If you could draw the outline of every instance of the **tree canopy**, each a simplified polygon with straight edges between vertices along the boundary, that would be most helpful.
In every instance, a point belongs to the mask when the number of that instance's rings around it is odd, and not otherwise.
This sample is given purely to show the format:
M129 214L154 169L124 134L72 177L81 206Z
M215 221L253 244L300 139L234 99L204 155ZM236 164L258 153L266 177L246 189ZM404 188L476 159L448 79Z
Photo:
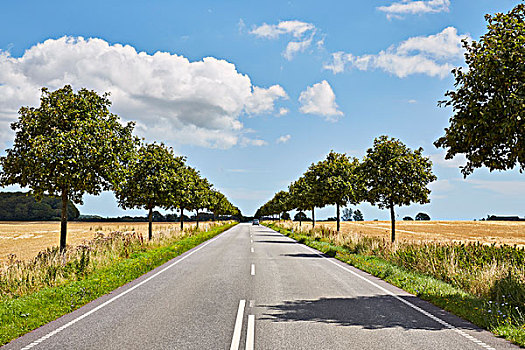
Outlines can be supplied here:
M130 208L143 208L149 210L149 230L148 235L150 240L152 237L152 228L151 226L153 209L157 207L166 209L170 209L173 203L177 200L176 193L172 188L179 188L183 186L181 175L185 166L185 157L175 157L172 150L162 144L153 143L141 145L132 159L128 163L124 169L122 179L115 187L115 195L120 206L125 209Z
M62 88L51 92L43 87L39 107L22 107L19 111L19 119L10 126L16 133L12 149L6 149L6 156L0 158L2 169L0 176L0 186L15 184L30 188L37 199L41 199L44 194L61 197L63 205L60 247L64 249L66 244L67 224L67 200L82 204L82 196L86 193L95 195L104 190L111 189L111 184L117 182L121 165L126 162L133 150L136 141L132 135L134 124L122 125L116 115L109 112L110 101L107 93L101 96L93 91L82 89L75 93L71 86L67 85Z
M521 171L525 170L525 4L519 4L507 14L486 15L488 32L477 41L464 41L465 58L468 69L458 68L453 70L456 90L445 93L446 100L440 102L440 105L451 106L453 111L449 127L445 129L445 135L434 142L435 146L447 149L446 159L450 159L459 154L465 154L468 163L461 170L465 177L481 166L487 167L490 171L513 169L518 163Z
M436 176L432 172L432 163L429 158L422 155L423 149L411 150L399 140L385 136L374 139L374 146L368 150L359 168L360 175L363 183L366 195L363 199L374 205L378 205L379 209L390 209L392 224L392 241L395 241L395 220L394 207L417 203L424 204L429 202L430 191L426 186L431 182L436 180Z
M332 205L336 205L337 231L340 229L340 206L344 206L348 203L356 204L359 200L357 193L358 193L359 181L356 171L359 161L355 158L351 159L345 155L331 151L327 156L325 160L321 161L316 164L309 167L315 178L315 188L320 199L320 206Z

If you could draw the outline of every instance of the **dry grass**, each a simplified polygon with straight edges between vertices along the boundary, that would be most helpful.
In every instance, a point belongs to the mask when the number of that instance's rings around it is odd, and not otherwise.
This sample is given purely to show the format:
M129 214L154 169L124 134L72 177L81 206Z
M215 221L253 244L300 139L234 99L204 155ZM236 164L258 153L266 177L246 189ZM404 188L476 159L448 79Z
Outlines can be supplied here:
M512 245L525 246L525 222L464 221L396 221L396 237L400 240L427 242L432 241L448 243L452 242L475 243L503 245L503 244ZM341 234L356 234L379 238L390 239L391 225L390 221L366 221L362 222L341 222ZM317 222L315 227L322 226L335 230L336 226L336 222ZM311 223L303 223L302 230L307 230L312 227ZM294 223L294 227L298 227L299 223Z
M6 262L9 256L15 255L17 259L25 261L36 257L39 252L59 245L60 229L60 222L0 222L0 263ZM74 222L69 222L68 229L67 244L74 246L82 244L96 237L100 233L107 234L111 232L136 233L140 233L147 238L148 222L142 222L125 223L121 222L112 223ZM180 223L153 223L153 235L166 234L176 231L179 231ZM192 227L196 223L185 223L183 227L188 228ZM205 227L211 223L200 223Z

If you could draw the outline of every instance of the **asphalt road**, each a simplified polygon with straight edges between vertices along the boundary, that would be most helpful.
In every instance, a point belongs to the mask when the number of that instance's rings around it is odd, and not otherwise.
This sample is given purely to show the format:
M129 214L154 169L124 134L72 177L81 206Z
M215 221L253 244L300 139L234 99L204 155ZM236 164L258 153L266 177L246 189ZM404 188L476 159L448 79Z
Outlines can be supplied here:
M517 349L517 347L452 315L376 278L333 259L325 257L315 251L265 227L240 224L125 286L93 302L6 345L3 349L261 349L419 349Z

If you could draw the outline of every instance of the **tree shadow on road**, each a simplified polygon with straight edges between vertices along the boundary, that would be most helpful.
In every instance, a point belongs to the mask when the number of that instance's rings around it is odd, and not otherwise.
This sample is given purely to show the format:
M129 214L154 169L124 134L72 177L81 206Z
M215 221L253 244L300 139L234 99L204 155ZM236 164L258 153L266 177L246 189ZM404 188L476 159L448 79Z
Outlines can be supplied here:
M367 329L401 328L406 329L433 330L437 331L447 329L447 327L431 319L388 295L379 295L375 296L363 296L352 298L323 298L315 300L303 300L289 301L276 305L258 305L266 310L261 319L276 322L316 322L344 326L358 326ZM417 297L404 297L402 298L408 301Z
M296 253L292 254L282 254L279 256L290 257L311 258L321 258L325 257L330 258L328 255L320 253L321 254L307 253Z
M297 244L297 242L293 241L274 240L257 240L259 241L255 241L255 243L273 243L290 244Z

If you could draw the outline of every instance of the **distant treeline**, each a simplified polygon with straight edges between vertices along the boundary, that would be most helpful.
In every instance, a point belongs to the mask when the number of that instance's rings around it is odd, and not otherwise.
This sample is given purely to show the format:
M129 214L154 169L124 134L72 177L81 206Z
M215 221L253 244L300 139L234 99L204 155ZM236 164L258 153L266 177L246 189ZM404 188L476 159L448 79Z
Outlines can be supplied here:
M130 216L108 217L104 217L97 215L80 215L76 221L93 222L147 222L148 220L147 215L141 216ZM180 222L180 216L175 213L172 213L164 215L157 211L153 211L152 216L152 222ZM199 213L198 216L194 215L190 216L184 215L184 222L201 221L213 221L214 217L212 213ZM230 216L225 216L221 215L217 217L217 220L229 220L234 219L239 220L239 218Z
M61 219L61 210L62 206L60 198L44 195L41 201L37 201L32 194L20 192L0 192L0 221L52 221ZM74 204L70 201L68 205L68 220L76 220L80 214Z

